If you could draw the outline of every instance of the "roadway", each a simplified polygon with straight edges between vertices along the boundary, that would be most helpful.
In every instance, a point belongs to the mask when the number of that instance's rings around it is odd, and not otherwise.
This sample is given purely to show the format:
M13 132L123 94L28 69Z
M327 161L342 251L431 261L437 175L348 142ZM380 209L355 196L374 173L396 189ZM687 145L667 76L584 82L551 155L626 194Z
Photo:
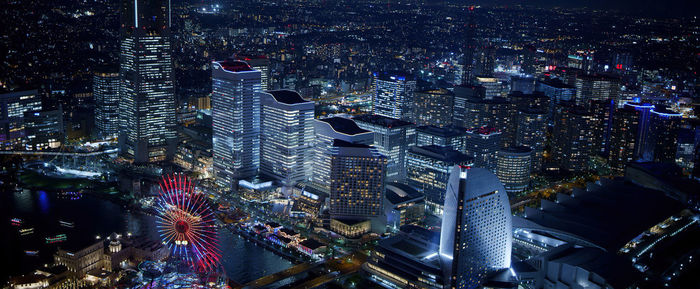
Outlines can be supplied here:
M118 152L118 149L114 148L116 149L111 149L107 150L92 152L57 152L35 151L0 151L0 154L9 155L39 155L60 156L78 156L82 157L89 156L93 156L105 154L109 154Z
M260 288L288 278L302 273L309 270L313 269L322 264L323 263L312 263L314 264L307 263L303 263L291 267L285 270L272 274L262 277L258 279L245 284L242 288Z

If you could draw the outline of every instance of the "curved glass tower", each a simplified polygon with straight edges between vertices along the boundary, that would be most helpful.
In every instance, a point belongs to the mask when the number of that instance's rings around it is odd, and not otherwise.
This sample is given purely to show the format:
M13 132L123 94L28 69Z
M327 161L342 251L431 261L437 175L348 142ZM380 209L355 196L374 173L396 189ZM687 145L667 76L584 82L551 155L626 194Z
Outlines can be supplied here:
M473 168L462 166L454 166L451 172L446 192L439 250L445 279L449 281L449 288L478 288L486 277L488 273L510 267L512 240L512 227L509 201L504 187L493 173L483 168Z

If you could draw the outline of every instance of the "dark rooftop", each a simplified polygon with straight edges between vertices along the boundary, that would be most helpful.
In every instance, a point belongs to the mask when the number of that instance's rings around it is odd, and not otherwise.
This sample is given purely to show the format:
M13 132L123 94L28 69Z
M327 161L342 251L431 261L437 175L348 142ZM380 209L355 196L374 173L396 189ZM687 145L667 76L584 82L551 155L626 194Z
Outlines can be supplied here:
M412 123L398 119L393 118L380 115L369 114L366 114L353 117L353 120L361 122L372 123L370 124L381 125L388 128L404 126L412 125Z
M330 117L332 118L319 119L319 121L325 122L329 124L335 131L345 134L351 135L355 135L365 133L369 133L370 131L362 129L352 120L350 119L339 117Z
M303 99L298 92L290 90L272 90L266 92L270 94L275 98L276 101L287 104L292 104L305 103L310 102Z
M469 133L474 133L482 135L489 135L493 133L499 133L501 132L497 129L493 127L489 127L485 126L484 127L480 127L468 129L466 131Z
M381 80L392 81L397 79L402 80L413 80L416 78L412 75L404 72L394 71L387 71L385 72L375 72L374 74L377 78ZM393 77L394 79L391 78Z
M323 246L325 246L324 244L319 242L314 239L307 239L299 243L301 245L308 248L312 250L314 250Z
M336 147L345 147L364 148L369 148L370 146L365 144L353 143L338 139L334 139L333 142L333 146Z
M436 145L427 145L429 146L411 147L410 152L420 154L434 158L444 162L452 163L457 164L469 163L473 163L473 157L468 156L460 152L447 147L440 146Z
M513 217L513 227L543 231L563 238L586 242L614 253L632 239L653 226L673 215L678 213L684 208L682 204L666 196L662 192L641 187L631 183L617 180L601 179L602 185L594 184L588 184L587 189L575 189L571 195L561 193L557 194L556 201L542 200L540 209L525 207L525 213L523 217Z
M421 126L416 128L417 132L423 133L445 137L453 137L460 136L465 134L467 129L462 127L455 126L451 126L439 127L430 125L428 126Z
M416 190L416 189L404 184L394 182L390 182L385 185L386 192L385 197L393 204L397 204L409 201L414 200L423 196L424 195Z
M532 149L526 146L515 146L511 147L507 147L499 150L505 152L510 153L531 153L532 151Z

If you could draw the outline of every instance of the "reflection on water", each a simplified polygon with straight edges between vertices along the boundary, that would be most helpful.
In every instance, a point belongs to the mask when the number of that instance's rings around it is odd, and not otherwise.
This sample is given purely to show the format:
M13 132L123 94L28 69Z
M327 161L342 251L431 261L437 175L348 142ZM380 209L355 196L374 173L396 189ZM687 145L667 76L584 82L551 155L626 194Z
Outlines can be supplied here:
M106 236L114 232L125 234L130 232L135 235L145 235L154 239L158 238L154 217L129 211L115 203L85 194L81 199L73 200L58 197L58 193L50 191L25 191L24 193L0 192L0 232L3 236L0 241L0 267L10 269L0 270L0 283L4 282L8 276L23 274L44 264L52 262L52 256L58 246L85 246L94 243L97 235ZM240 283L245 283L266 275L283 270L291 266L290 262L222 228L220 232L220 242L223 254L222 264L227 273L228 277ZM24 221L23 228L35 228L35 233L24 237L19 235L18 228L10 225L10 218L20 218ZM66 234L69 240L62 244L45 244L44 237ZM74 222L74 228L63 227L58 225L59 220ZM24 250L40 250L39 257L34 257L25 255Z

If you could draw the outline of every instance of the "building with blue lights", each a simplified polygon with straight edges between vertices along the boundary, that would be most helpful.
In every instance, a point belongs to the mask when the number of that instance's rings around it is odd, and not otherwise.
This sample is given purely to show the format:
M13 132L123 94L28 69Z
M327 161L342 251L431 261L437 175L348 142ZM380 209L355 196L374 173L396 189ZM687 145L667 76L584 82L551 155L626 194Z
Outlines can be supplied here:
M510 205L506 191L496 175L486 169L454 166L451 172L445 197L444 210L441 229L439 252L442 264L446 288L480 288L490 273L510 268L511 261L512 229Z
M413 93L416 88L416 81L414 77L403 73L393 72L378 72L374 74L375 93L372 98L372 113L378 115L399 119L410 120L412 107Z
M650 113L654 106L649 104L633 103L625 103L623 107L615 110L612 121L612 127L610 137L610 145L608 159L611 169L618 173L623 173L627 163L642 158L646 142L648 141L648 131Z
M292 186L298 182L308 181L311 177L312 171L314 132L313 122L314 118L314 103L303 99L297 92L288 90L275 90L261 93L260 168L260 173L273 178L286 186Z
M121 94L119 105L119 113L121 118L119 135L120 155L135 163L151 163L173 159L177 144L176 125L176 107L170 26L171 26L171 9L169 1L149 1L129 0L122 3L120 62Z
M212 111L213 133L213 164L217 184L226 190L231 189L237 184L236 180L255 176L258 172L260 161L260 101L261 71L253 70L246 62L227 60L212 63Z

